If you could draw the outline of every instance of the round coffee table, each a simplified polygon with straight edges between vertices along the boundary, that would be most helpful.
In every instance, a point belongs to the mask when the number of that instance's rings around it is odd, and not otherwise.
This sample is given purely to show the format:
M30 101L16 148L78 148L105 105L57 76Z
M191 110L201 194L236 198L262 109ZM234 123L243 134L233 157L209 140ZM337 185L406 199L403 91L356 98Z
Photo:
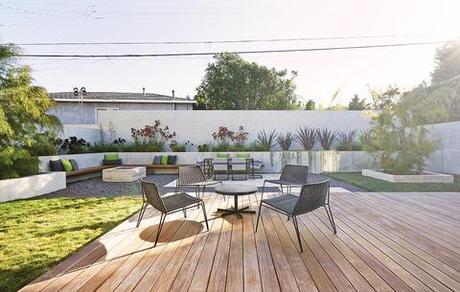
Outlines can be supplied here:
M255 214L255 211L249 210L249 206L244 207L240 209L238 207L238 197L246 195L255 194L257 191L257 187L242 185L238 185L227 185L219 186L215 188L215 193L228 196L234 196L234 206L229 209L222 209L220 208L216 211L220 212L224 212L220 215L223 217L228 215L235 214L238 218L242 218L242 213Z

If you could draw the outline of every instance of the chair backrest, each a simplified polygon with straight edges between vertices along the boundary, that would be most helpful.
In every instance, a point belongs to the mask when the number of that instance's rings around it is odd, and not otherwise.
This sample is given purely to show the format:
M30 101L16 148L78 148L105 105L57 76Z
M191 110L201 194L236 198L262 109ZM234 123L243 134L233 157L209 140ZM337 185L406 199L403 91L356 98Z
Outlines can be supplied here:
M180 166L178 169L178 186L185 186L206 181L206 179L201 168L198 166Z
M151 205L156 209L162 212L166 212L167 210L161 197L161 195L156 184L152 182L147 181L141 178L141 182L143 194L144 199Z
M231 161L231 167L233 171L245 171L247 170L249 165L248 163L248 159L244 158L232 158Z
M214 171L228 171L229 165L229 159L227 158L217 158L213 159L213 167Z
M280 180L285 181L296 183L300 185L303 185L308 184L308 166L300 165L285 165L283 168L281 175Z
M297 202L292 215L298 215L310 212L329 203L330 184L328 179L324 181L305 185L302 186L298 201Z

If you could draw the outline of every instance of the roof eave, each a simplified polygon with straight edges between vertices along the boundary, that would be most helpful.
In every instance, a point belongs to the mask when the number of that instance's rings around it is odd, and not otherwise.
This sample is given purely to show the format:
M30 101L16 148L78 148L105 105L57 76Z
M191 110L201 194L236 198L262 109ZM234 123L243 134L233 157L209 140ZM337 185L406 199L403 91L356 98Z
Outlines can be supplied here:
M54 101L59 102L81 102L86 103L90 102L111 103L166 103L187 104L195 104L198 103L194 100L140 100L118 99L82 99L84 100L76 99L58 98L54 98Z

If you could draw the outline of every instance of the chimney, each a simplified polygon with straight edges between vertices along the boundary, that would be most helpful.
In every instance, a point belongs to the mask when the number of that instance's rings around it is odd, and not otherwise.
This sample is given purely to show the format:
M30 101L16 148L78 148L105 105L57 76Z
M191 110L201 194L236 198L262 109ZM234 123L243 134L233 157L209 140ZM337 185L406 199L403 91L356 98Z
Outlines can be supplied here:
M145 87L142 88L143 93L144 97L146 95L145 88Z
M172 90L172 97L174 101L175 99L175 92L176 91Z

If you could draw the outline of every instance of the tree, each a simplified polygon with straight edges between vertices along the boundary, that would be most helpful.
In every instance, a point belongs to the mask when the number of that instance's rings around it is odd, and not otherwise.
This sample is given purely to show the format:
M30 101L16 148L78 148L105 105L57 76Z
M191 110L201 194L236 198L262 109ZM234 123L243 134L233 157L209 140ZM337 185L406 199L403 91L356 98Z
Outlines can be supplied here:
M449 112L448 117L444 121L460 120L460 44L450 44L438 49L435 59L436 65L432 75L430 90L437 93L436 97L442 100ZM440 121L432 121L435 122L442 122Z
M457 44L449 44L442 47L438 49L435 58L435 68L431 75L432 77L432 83L436 83L445 81L451 79L455 77L460 77L460 44L456 43Z
M198 105L197 109L220 110L287 110L300 108L300 104L299 99L295 92L296 87L294 81L297 72L291 72L290 77L286 70L279 71L274 68L268 68L252 62L245 61L238 55L234 53L219 53L214 56L215 62L208 64L205 75L200 85L197 89L197 93L196 97Z
M356 93L353 98L351 100L348 105L348 110L365 110L369 109L369 103L363 97L362 101Z
M305 109L308 110L315 110L316 106L316 104L314 100L310 99L306 102Z
M47 135L51 131L57 131L60 127L59 119L46 113L52 107L54 103L49 97L45 89L41 87L32 85L32 80L30 74L30 68L26 66L19 66L16 62L16 58L20 52L18 48L13 45L0 45L0 178L15 177L21 175L18 170L17 166L19 161L30 159L30 150L36 142L43 143L43 135Z
M380 164L384 170L394 174L407 174L413 171L420 173L424 171L425 161L433 152L437 146L436 141L429 140L427 127L423 126L427 120L432 120L440 117L445 114L443 105L432 94L427 88L424 83L413 90L401 94L397 87L389 87L386 91L379 93L375 90L373 96L375 104L381 105L379 112L372 120L371 139L366 139L365 150L379 157Z
M372 109L377 110L382 110L390 106L397 100L400 95L400 91L398 87L392 86L388 86L385 91L372 90L371 92L372 100Z

